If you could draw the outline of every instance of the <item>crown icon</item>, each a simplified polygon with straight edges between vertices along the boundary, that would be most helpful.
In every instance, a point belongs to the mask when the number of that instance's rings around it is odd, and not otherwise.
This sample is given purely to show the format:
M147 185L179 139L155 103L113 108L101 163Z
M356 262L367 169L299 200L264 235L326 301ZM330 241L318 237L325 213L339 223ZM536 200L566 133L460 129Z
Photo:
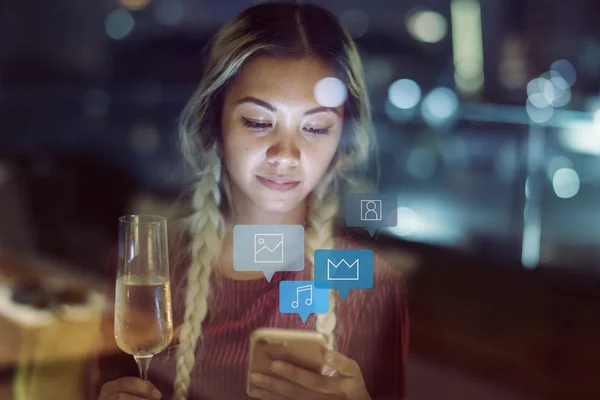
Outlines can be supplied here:
M352 263L348 263L345 259L341 259L338 263L334 263L331 259L327 259L327 280L336 281L350 281L359 280L359 259L354 260Z

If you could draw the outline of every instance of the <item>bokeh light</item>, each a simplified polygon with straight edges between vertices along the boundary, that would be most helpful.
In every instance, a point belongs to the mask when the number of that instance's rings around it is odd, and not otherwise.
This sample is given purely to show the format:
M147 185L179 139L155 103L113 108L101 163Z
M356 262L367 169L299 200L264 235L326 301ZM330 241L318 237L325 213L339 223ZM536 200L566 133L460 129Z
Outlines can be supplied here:
M568 126L560 133L559 138L560 144L570 151L585 154L597 156L600 155L600 135L595 133L594 123L587 121L571 121Z
M547 122L553 117L554 113L554 108L550 106L541 108L534 105L531 101L531 99L528 99L526 105L526 111L531 121L537 124L541 124Z
M566 80L561 76L554 76L549 79L547 86L553 87L552 88L551 94L547 94L547 96L551 102L554 107L562 107L566 105L570 102L571 98L571 91L570 86Z
M415 232L418 229L421 222L421 219L417 212L410 208L406 207L398 207L397 212L398 222L395 228L393 228L394 233L400 236L409 236Z
M135 21L132 15L127 10L121 9L116 9L110 13L107 17L105 21L105 28L106 32L112 39L119 40L124 38L130 34L133 30L135 26Z
M566 168L573 168L573 163L565 156L556 156L552 157L548 163L547 168L547 175L549 180L553 179L556 172L561 169Z
M499 67L499 76L502 83L508 88L512 90L516 89L520 89L526 86L527 82L527 65L526 52L524 40L517 36L510 35L504 39L502 50L502 60Z
M318 81L314 88L314 96L317 102L323 106L328 107L337 107L344 103L347 97L347 90L345 84L337 78L333 77L328 77Z
M368 14L361 10L355 9L350 9L343 12L340 17L339 20L341 24L350 34L354 38L359 38L365 35L368 30L369 26L369 18Z
M579 177L577 173L574 169L568 168L560 168L554 175L552 183L555 194L560 198L566 199L574 197L579 191L580 187L580 181Z
M422 42L429 43L436 43L442 40L446 36L448 29L448 24L444 16L436 12L428 10L423 10L412 13L408 18L407 23L407 28L410 34L416 39Z
M551 106L551 102L549 101L547 96L546 96L542 93L534 93L530 95L529 94L528 99L534 107L542 109Z
M531 96L537 94L543 94L545 89L548 82L547 78L542 77L538 77L530 81L527 85L527 92L528 96ZM550 104L548 101L548 105Z
M553 62L550 69L552 76L559 76L563 78L567 82L570 87L576 82L577 76L576 70L572 63L564 59Z
M532 80L527 87L529 98L534 106L541 108L546 107L550 105L554 107L561 107L569 103L571 99L571 93L570 86L568 83L562 76L548 72L539 77Z
M593 124L593 129L596 134L600 135L600 110L598 110L594 113Z
M531 183L530 178L527 178L525 184L525 195L528 200L531 196L531 191L532 193L531 187ZM526 206L524 212L525 218L527 215L528 207Z
M452 31L453 56L455 86L457 91L466 96L472 96L480 93L483 89L485 84L483 38L481 9L479 0L452 0L450 3L450 12Z
M443 87L438 87L425 96L421 105L421 110L424 120L431 125L438 126L448 122L456 116L459 107L459 103L457 95L451 89Z
M555 113L554 108L562 107L568 104L571 99L571 91L569 83L560 75L549 72L530 81L527 86L527 92L528 96L526 106L526 111L531 121L538 124L544 123L550 120Z
M422 94L420 86L412 80L408 79L400 79L391 84L388 91L388 96L389 102L397 108L406 110L414 108L419 102Z
M150 0L119 0L119 2L122 8L132 11L138 11L143 9L147 7L150 2Z
M529 97L533 94L541 92L543 86L544 80L543 78L535 78L530 81L527 85L527 93Z

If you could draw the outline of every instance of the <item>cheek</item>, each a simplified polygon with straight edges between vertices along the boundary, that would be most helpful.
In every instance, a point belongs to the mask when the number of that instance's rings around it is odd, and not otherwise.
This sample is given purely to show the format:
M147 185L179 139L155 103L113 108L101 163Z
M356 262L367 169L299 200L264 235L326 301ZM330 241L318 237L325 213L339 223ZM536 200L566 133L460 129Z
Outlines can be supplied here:
M228 140L224 140L224 149L226 157L227 167L232 173L243 174L253 173L260 162L261 149L251 143L244 141L242 137L235 137L231 136Z
M329 143L321 143L315 146L309 151L305 152L307 161L306 166L310 176L312 176L314 180L320 179L329 166L337 148L337 141L332 141Z

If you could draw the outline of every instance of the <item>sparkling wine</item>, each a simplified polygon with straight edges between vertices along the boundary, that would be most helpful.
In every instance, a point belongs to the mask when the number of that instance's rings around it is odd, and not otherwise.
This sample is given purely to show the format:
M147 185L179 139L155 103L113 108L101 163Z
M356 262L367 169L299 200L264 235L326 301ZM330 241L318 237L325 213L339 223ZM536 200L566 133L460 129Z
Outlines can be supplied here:
M173 328L171 306L170 284L168 279L154 276L139 276L133 275L120 277L116 281L115 322L114 330L116 342L120 349L129 354L142 357L150 356L158 353L165 349L171 342L173 334Z

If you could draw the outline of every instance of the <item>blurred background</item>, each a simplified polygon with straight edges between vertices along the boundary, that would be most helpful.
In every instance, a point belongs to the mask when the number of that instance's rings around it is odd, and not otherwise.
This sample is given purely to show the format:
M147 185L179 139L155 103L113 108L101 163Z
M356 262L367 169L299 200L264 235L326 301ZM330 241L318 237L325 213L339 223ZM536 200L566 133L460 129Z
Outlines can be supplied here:
M331 10L355 38L363 58L379 146L380 191L398 195L398 225L372 238L357 232L406 274L411 314L411 346L407 377L409 400L496 399L600 399L600 345L600 211L600 46L599 3L593 0L369 0L322 0L317 3ZM0 12L0 399L77 399L83 386L86 359L97 351L116 352L114 343L100 343L90 327L98 322L98 310L112 310L101 292L115 281L106 259L117 238L117 217L127 213L165 213L191 177L182 169L175 140L175 120L201 77L202 51L215 30L239 11L255 2L248 0L53 0L3 1Z

